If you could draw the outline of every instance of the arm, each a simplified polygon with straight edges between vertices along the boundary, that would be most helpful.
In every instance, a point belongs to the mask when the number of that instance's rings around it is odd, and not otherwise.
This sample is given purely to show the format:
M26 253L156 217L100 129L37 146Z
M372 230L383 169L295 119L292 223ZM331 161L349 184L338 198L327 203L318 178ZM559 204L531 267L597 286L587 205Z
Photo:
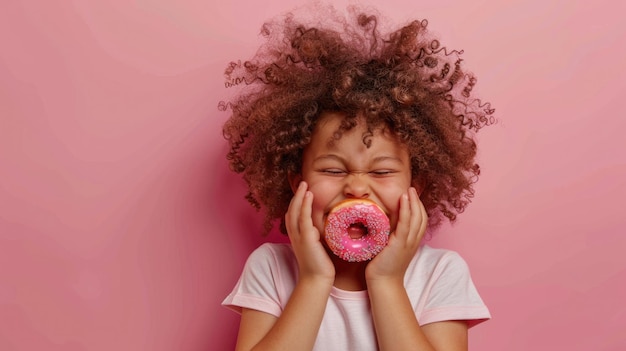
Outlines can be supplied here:
M380 350L436 350L457 351L467 350L467 323L463 321L448 321L432 323L420 327L403 285L401 281L400 284L368 284L374 322Z
M448 351L467 350L467 324L463 322L449 321L433 323L420 327L404 287L404 275L412 258L416 253L427 226L427 214L414 188L410 188L408 193L401 197L399 220L395 230L391 237L388 245L368 266L366 270L366 278L372 309L372 314L379 346L381 351L392 350L409 350Z
M251 350L312 350L324 312L331 285L322 282L304 281L300 280L296 286L283 312L279 318L267 313L245 308L242 313L236 351Z
M299 267L299 279L283 312L279 318L272 315L259 311L248 309L243 309L236 351L251 350L287 350L292 351L312 349L324 314L326 305L334 279L334 267L320 241L319 231L312 225L311 214L311 208L313 195L306 190L306 183L301 183L293 198L286 216L286 226Z

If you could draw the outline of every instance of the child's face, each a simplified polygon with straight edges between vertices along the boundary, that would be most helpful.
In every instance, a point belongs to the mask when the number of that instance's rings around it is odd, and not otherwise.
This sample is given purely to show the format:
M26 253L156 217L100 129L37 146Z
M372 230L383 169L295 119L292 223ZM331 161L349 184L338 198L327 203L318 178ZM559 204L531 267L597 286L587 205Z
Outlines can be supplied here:
M300 180L306 181L313 196L312 221L323 236L325 219L330 210L342 200L350 198L367 198L376 202L390 218L391 230L395 229L398 216L398 209L401 195L407 191L411 185L411 173L410 160L407 148L388 132L379 129L370 137L371 145L368 149L362 140L367 132L366 125L361 119L353 129L343 133L342 137L332 143L328 143L340 124L342 117L341 113L331 112L322 114L315 129L310 144L304 149L302 165L302 174L291 179L292 188L296 188Z

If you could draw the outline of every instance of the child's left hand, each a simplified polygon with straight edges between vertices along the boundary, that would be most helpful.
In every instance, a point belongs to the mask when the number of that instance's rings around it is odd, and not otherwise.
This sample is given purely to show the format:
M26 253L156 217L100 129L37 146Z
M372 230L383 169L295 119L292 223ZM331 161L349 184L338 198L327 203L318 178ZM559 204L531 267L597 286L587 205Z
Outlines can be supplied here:
M390 234L388 245L367 265L365 275L366 281L383 280L391 279L402 283L408 266L418 249L427 227L428 219L424 206L420 200L415 188L411 187L406 194L403 194L400 199L399 218L394 232Z

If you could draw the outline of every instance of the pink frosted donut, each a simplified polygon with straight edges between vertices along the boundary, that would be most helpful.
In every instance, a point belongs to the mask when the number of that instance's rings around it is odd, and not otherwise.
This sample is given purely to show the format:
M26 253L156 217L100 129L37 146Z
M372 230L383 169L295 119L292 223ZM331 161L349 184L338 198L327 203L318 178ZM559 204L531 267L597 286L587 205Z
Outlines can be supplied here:
M382 210L375 202L365 199L349 199L341 202L331 210L326 219L324 236L326 242L333 253L344 260L351 262L359 262L369 260L378 254L388 243L390 231L389 219Z

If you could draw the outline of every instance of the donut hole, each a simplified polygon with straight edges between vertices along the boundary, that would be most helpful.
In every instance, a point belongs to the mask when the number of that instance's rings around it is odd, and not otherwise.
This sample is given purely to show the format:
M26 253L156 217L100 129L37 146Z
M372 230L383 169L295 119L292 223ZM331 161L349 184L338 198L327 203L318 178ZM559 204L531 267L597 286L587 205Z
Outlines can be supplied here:
M367 235L368 233L368 229L366 225L361 222L351 223L347 230L348 234L351 239L359 239Z

